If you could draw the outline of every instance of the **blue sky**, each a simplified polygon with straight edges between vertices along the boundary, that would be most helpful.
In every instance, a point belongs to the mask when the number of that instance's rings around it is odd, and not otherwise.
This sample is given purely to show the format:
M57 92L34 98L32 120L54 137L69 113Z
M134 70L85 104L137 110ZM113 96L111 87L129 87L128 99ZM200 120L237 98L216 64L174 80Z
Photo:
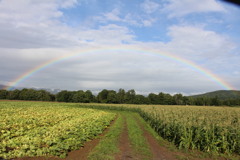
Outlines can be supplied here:
M55 88L72 90L89 89L95 91L105 89L135 89L138 93L161 92L190 94L201 93L216 90L226 89L218 84L213 80L188 65L164 58L160 55L149 53L153 50L158 53L167 52L193 63L203 69L207 70L236 89L240 90L240 50L240 7L217 0L183 0L179 1L171 0L66 0L44 0L40 1L28 0L0 0L0 6L0 78L0 84L11 84L17 78L33 68L50 60L76 52L80 53L86 50L97 49L101 50L105 49L106 53L81 54L75 59L70 59L50 66L45 69L35 73L17 85L23 87L36 87ZM145 54L140 54L126 49L133 48L150 52ZM106 50L112 47L126 50L118 51L110 52Z

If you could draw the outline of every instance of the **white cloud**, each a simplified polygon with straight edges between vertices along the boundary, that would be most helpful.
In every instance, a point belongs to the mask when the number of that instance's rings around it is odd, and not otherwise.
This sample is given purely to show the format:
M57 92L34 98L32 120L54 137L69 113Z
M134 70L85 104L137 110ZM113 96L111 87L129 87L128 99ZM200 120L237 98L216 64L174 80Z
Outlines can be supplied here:
M60 4L61 8L70 8L74 6L78 3L78 0L61 0L59 4Z
M20 1L5 0L7 1L0 1L0 46L1 50L0 59L0 72L1 82L11 81L28 70L46 62L50 60L75 51L80 53L86 49L106 49L106 52L86 54L81 54L77 57L71 58L48 67L43 70L38 72L21 83L20 86L30 86L67 89L85 89L100 90L104 88L111 89L115 89L122 88L129 89L133 88L139 91L148 92L146 91L185 92L197 92L218 89L218 85L194 70L188 65L164 58L157 54L151 55L151 50L155 50L160 53L164 50L175 54L180 57L187 59L214 71L225 70L226 66L235 66L234 74L236 78L239 74L239 58L237 54L234 58L229 58L229 53L234 49L235 45L228 37L206 29L202 26L182 26L174 25L168 28L168 34L170 41L165 43L161 42L151 42L151 43L136 41L136 36L133 29L128 26L136 26L141 27L148 26L152 26L157 20L147 14L141 15L132 12L125 14L119 8L115 8L110 12L103 13L97 18L102 22L92 27L81 26L74 28L63 23L60 20L64 13L59 9L73 7L78 3L74 0L64 1ZM146 13L152 13L158 9L151 1L145 1L144 9ZM108 51L108 49L114 46L122 49L126 48L126 52L118 52ZM143 50L147 51L147 55L135 52L128 48ZM190 11L184 12L177 10L180 14L185 15L190 13ZM201 6L199 10L195 8L197 12L202 11ZM236 80L232 80L234 84L238 84ZM220 10L215 7L215 11ZM156 31L156 36L160 36ZM172 4L179 2L172 2Z
M100 90L105 88L110 89L115 89L122 88L129 89L133 88L139 91L153 91L157 92L162 91L180 92L184 88L189 91L194 86L196 82L199 83L198 87L194 87L196 90L201 89L206 89L205 86L208 87L211 85L211 89L218 86L207 79L199 79L202 76L181 64L177 64L170 60L168 60L157 55L147 55L125 51L106 51L100 54L96 53L88 54L81 54L77 57L72 58L46 68L42 71L38 72L28 79L21 83L21 86L34 86L56 88L79 89L85 89ZM24 63L24 59L20 59L18 63ZM24 70L19 70L20 74L24 72ZM30 68L28 64L27 70ZM44 82L48 81L48 83L41 83ZM205 84L209 83L209 85Z
M57 1L52 1L49 4L48 1L42 1L37 4L32 1L18 1L10 6L11 0L9 1L1 1L0 10L0 33L1 37L0 42L0 47L5 48L52 48L50 47L58 48L80 46L88 44L120 44L124 42L128 43L133 40L134 37L127 27L122 27L117 25L111 24L106 24L95 29L81 27L77 28L73 28L59 21L59 19L63 13L59 9L63 7L71 7L76 4L77 1L73 0ZM106 20L117 21L125 21L123 22L132 21L129 19L123 20L118 17L119 13L120 13L118 9L114 9L112 12L104 14L102 18ZM149 21L147 25L149 25Z
M229 55L229 51L231 51L236 47L235 45L227 36L221 35L213 31L207 30L201 27L189 26L175 26L170 26L168 34L172 39L167 45L170 48L172 48L183 55L188 56L196 60L200 58L204 58L205 60Z
M131 26L144 27L148 27L152 26L155 21L156 23L156 19L144 14L145 15L141 15L133 13L130 12L125 14L121 12L119 8L114 8L113 10L109 12L103 13L99 16L94 17L93 20L97 25L100 22L105 24L114 23L114 22L119 23L125 24Z
M111 21L121 21L123 20L119 17L120 13L119 9L116 8L114 9L110 12L106 13L103 14L104 18L105 19Z
M108 24L110 25L102 26L101 26L97 29L91 29L81 30L76 34L78 35L80 40L86 43L91 42L88 44L93 44L100 45L98 44L105 45L114 45L112 44L118 45L122 44L124 42L128 43L133 42L134 36L129 30L127 27L124 27L113 24Z
M53 47L59 46L65 47L73 44L76 45L79 43L77 38L73 34L71 29L64 24L59 21L59 19L63 14L59 9L63 7L71 7L77 2L73 0L50 1L50 2L46 0L42 1L22 0L15 1L11 0L4 0L0 2L0 33L1 37L0 42L0 47L5 48L30 48Z
M184 64L187 69L189 67L196 71L198 70L198 68L194 68L191 63L192 62L197 66L201 67L203 71L208 70L213 74L218 75L220 79L224 79L231 84L231 81L237 78L233 78L232 71L239 71L240 64L238 62L239 60L239 56L232 54L237 46L230 38L225 35L222 35L213 31L205 29L204 27L190 26L178 26L174 25L174 26L169 27L168 32L169 38L170 36L170 41L166 43L158 42L143 43L139 43L138 45L146 48L145 50L151 50L151 48L156 49L156 52L168 52L187 60L189 64L182 62L183 66ZM207 79L204 74L199 72L199 78L204 77L203 79ZM211 83L207 82L200 82L205 85L209 85ZM178 75L178 71L171 73ZM189 79L192 79L191 75ZM187 78L184 80L187 82ZM238 84L234 86L239 86Z
M153 42L147 43L133 41L134 37L126 27L117 26L112 24L94 29L81 30L74 35L83 43L85 43L85 47L91 49L94 45L107 50L100 54L96 53L79 55L78 57L64 61L47 68L41 72L39 72L22 83L21 86L29 86L55 88L65 87L65 89L83 89L100 90L104 88L111 89L115 89L122 88L129 89L133 88L139 91L147 92L148 91L153 91L157 92L161 91L174 93L183 91L187 93L194 92L217 90L219 86L214 82L195 71L190 66L167 59L157 55L146 54L130 51L121 52L115 51L108 51L108 48L115 46L119 48L136 48L145 50L150 52L153 48L161 53L162 50L166 50L179 56L196 62L203 57L207 61L202 64L208 68L215 67L219 70L222 66L221 62L217 63L220 59L226 58L229 56L226 52L231 49L230 43L227 38L212 31L205 30L204 28L191 26L173 26L169 28L168 35L172 38L170 42L166 43ZM3 50L8 54L0 64L8 68L7 73L1 71L1 74L8 75L10 79L14 79L14 74L18 73L23 73L33 67L55 57L66 54L70 48L67 48L62 51L59 49L44 48L42 49L34 49L14 50L10 51L15 55L11 56L9 49ZM6 64L10 61L16 63L16 56L19 69L16 71L16 65L11 67ZM124 46L122 41L128 41L130 44ZM81 52L83 46L74 49ZM213 63L215 58L219 57L215 63ZM47 79L48 83L41 83ZM5 78L1 81L7 81Z
M149 14L150 14L158 10L160 6L159 4L150 0L145 0L141 5L142 8L144 12L148 13Z
M214 0L200 0L202 1L196 0L180 0L182 1L174 0L169 0L169 3L165 6L164 11L166 11L170 14L168 16L171 18L175 17L179 17L184 16L188 14L194 13L211 12L225 12L225 10L223 6L218 2Z
M143 26L148 27L152 26L155 21L156 23L156 19L152 19L148 18L150 19L144 19L142 20Z
M57 9L61 7L54 1L44 1L20 0L16 1L12 0L3 0L1 1L0 2L0 17L1 17L0 21L3 22L4 20L4 22L8 21L8 23L12 22L14 24L18 27L18 26L25 25L30 25L36 23L46 23L53 18L57 18L61 16L62 16L62 12L61 12Z

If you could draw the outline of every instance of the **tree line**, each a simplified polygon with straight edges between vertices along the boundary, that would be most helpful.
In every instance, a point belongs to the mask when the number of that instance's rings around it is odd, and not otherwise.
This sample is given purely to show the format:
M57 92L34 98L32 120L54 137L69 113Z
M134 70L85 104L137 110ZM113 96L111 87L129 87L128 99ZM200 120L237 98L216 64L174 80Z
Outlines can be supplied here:
M136 93L134 89L126 91L124 89L120 89L117 91L104 89L95 95L89 90L85 91L81 90L77 91L70 91L64 90L56 94L52 94L47 91L43 90L25 89L20 90L16 89L11 91L4 90L0 90L0 99L17 100L45 101L69 102L80 103L105 103L128 104L149 104L172 105L187 105L210 106L219 106L223 105L232 106L240 106L240 98L236 99L220 100L217 96L213 98L205 97L196 97L198 98L184 96L180 94L171 95L166 93L161 92L157 94L155 93L151 93L146 96L141 95Z

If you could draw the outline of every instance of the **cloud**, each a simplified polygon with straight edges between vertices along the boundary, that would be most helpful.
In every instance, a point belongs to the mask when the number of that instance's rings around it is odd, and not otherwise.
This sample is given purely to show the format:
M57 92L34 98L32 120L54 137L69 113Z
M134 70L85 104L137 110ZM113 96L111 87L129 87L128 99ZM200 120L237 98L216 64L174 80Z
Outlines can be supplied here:
M119 17L120 13L119 9L116 8L114 9L110 12L106 13L103 14L104 18L105 18L110 21L121 21L123 20Z
M171 41L166 45L170 47L168 48L173 48L183 55L184 56L191 56L191 60L194 57L196 61L197 59L201 59L205 60L224 56L228 56L230 51L232 51L236 47L235 43L232 42L229 37L217 33L213 31L204 29L203 27L195 26L178 26L174 25L170 27L169 26L168 35L171 37Z
M28 48L66 48L77 46L82 46L88 44L119 44L123 42L128 43L133 40L134 37L130 30L126 27L113 24L107 24L99 26L95 29L82 27L78 27L74 28L65 24L59 20L64 14L58 9L63 8L75 6L77 1L73 0L64 1L62 0L61 3L57 1L52 1L49 4L48 1L42 1L37 4L31 1L18 1L18 3L13 3L13 5L10 5L11 1L1 1L2 5L0 5L0 32L1 36L0 43L0 47L5 48L17 48L21 49ZM126 22L131 20L126 18L126 20L121 20L118 16L119 12L116 8L110 13L104 14L104 19L107 19L109 21L122 21ZM145 22L147 26L151 22Z
M118 25L124 25L138 27L150 27L156 22L156 18L152 18L151 16L144 14L138 14L130 12L125 13L124 11L120 10L120 8L114 8L113 10L109 12L105 12L97 16L93 17L93 20L97 25L101 24L105 24L114 23ZM150 11L145 11L148 12Z
M145 13L150 14L157 11L159 9L160 5L157 3L149 0L145 0L141 5L142 8L144 12L147 12Z
M41 23L45 23L47 24L51 19L58 18L62 16L62 12L57 9L61 8L61 7L56 1L52 1L50 2L45 0L45 1L37 1L28 0L30 1L22 0L17 1L11 0L4 0L0 2L0 12L1 22L6 22L14 24L16 27L34 25L32 24ZM66 7L66 4L70 3L69 2L69 1L62 1L62 5L64 5L62 7Z
M176 17L180 17L193 13L198 13L215 12L224 12L226 11L222 5L214 0L200 0L202 1L194 0L183 0L179 1L173 0L169 0L169 2L165 7L163 10L169 13L168 17L171 18Z
M110 89L115 89L122 88L129 89L133 88L139 91L152 91L156 92L163 91L179 92L184 89L189 91L197 82L199 87L194 87L194 90L202 89L207 89L204 87L217 88L217 85L206 79L200 79L200 75L183 65L174 63L170 60L168 60L156 55L147 55L125 51L125 52L112 51L108 53L106 49L106 52L100 54L94 53L90 55L85 54L63 61L36 73L20 84L22 86L29 86L53 88L63 88L75 90L76 89L85 89L100 90L105 88ZM20 63L24 63L23 59L18 62ZM23 74L23 71L19 72ZM48 83L42 83L43 81ZM209 83L209 85L205 84Z
M154 42L144 43L140 42L139 46L143 46L150 49L153 48L157 50L161 53L161 51L169 52L190 62L200 67L204 70L207 70L225 80L232 85L231 78L235 79L232 74L230 77L231 72L239 70L240 64L236 61L239 61L239 55L234 54L237 47L237 44L231 40L228 36L220 34L211 30L206 29L202 26L182 25L176 26L178 25L174 25L169 27L167 33L170 38L169 42L164 43L162 42ZM185 66L189 67L196 71L191 64Z
M30 48L53 47L68 46L72 44L77 45L79 40L75 37L74 37L71 29L59 21L63 14L59 9L62 8L72 7L77 2L74 0L48 1L30 1L20 0L18 1L6 0L0 2L0 32L1 36L0 43L0 47L5 48Z
M236 44L232 42L231 37L208 28L204 25L181 25L174 23L162 24L157 17L160 6L153 6L155 2L146 0L143 4L134 5L143 8L137 12L131 9L128 11L115 6L109 10L111 12L100 11L85 19L93 21L94 25L90 26L82 23L78 26L69 26L64 20L65 13L62 9L67 10L72 7L82 5L81 1L72 0L66 1L13 1L9 0L0 2L0 46L1 50L0 59L0 72L1 82L5 83L13 80L35 67L53 59L79 52L78 56L66 59L37 72L24 81L18 86L55 88L76 90L77 89L83 89L100 90L104 88L109 89L115 89L122 88L129 89L133 88L143 93L150 92L158 92L162 91L171 93L182 92L188 93L209 91L219 89L219 86L213 81L195 69L188 65L162 56L158 54L151 54L153 50L160 54L163 51L172 53L177 56L193 62L202 67L207 68L224 79L237 86L239 78L239 56ZM148 29L153 29L154 36L166 38L161 29L163 29L168 37L168 41L149 41L148 39L138 40L140 34L147 34ZM199 4L190 9L183 12L181 8L175 12L182 16L192 13L206 12L200 7L203 5ZM207 11L216 11L223 12L220 8L216 7L218 3L213 0L207 3L214 3L211 10L209 6ZM101 50L104 52L82 53L86 50L94 50L92 49ZM171 4L176 6L178 2L172 1L165 7L171 10ZM108 50L113 47L126 50L124 51ZM146 51L145 53L133 51L134 49ZM163 24L164 28L156 29Z
M61 8L70 8L76 5L77 3L78 5L78 0L61 0L59 4L60 4Z
M99 28L95 29L87 29L79 31L77 34L79 37L79 39L87 44L104 45L104 44L111 45L119 45L123 43L129 43L134 41L134 36L131 32L127 27L119 26L114 24L110 24L105 26L100 26Z

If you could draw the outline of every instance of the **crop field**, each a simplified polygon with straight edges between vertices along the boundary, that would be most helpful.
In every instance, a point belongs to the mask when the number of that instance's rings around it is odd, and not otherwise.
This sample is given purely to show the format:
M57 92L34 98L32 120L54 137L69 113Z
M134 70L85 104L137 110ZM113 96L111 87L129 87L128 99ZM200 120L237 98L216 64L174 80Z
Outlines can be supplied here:
M18 157L33 156L41 156L48 155L65 157L68 151L77 149L83 146L84 142L101 133L110 123L114 118L116 114L107 112L90 109L75 108L70 105L53 103L38 103L30 102L32 103L20 102L0 102L0 109L0 157L6 158L6 159Z
M135 105L93 105L91 104L87 107L120 110L128 110L136 112L140 114L142 118L146 120L157 133L163 138L175 144L178 148L183 149L196 149L207 152L216 153L232 154L232 153L240 155L240 108L220 107L198 106L182 106L144 105L137 106Z
M157 146L162 143L156 139L165 139L172 145L181 150L195 150L220 156L228 156L227 159L240 159L240 108L222 107L178 106L142 105L87 104L71 103L24 102L14 102L0 101L0 158L8 159L20 157L51 157L68 158L68 152L84 148L85 144L95 138L107 128L110 130L101 138L99 142L88 151L85 159L121 159L128 157L138 157L138 159L175 159L171 156L179 156L176 152L172 152ZM181 153L182 159L193 159L195 158ZM153 144L151 136L155 137L156 144ZM114 119L116 121L109 127L108 127Z
M180 148L191 149L196 149L201 150L207 152L212 152L228 154L235 153L240 154L240 109L238 108L211 107L181 106L162 106L160 107L144 108L142 113L142 117L147 120L156 131L160 135L165 139L169 140L175 144Z

